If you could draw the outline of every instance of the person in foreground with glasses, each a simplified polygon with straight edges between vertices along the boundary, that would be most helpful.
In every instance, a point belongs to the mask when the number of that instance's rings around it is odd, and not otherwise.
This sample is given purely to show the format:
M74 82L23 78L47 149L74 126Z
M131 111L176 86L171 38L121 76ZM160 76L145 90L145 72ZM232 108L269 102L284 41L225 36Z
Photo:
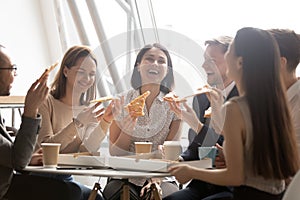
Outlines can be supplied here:
M3 76L6 75L4 74L9 75L5 77L9 78L12 76L8 73L14 74L12 75L15 76L17 75L17 66L14 64L10 65L7 66L9 67L1 67L0 70L4 72L2 72ZM18 130L16 128L8 126L5 126L6 129L11 136L15 136L15 134L16 134ZM6 84L1 82L2 85L4 85ZM4 82L4 79L3 80Z
M8 67L4 67L0 68L0 70L7 70L14 74L15 77L16 75L17 68L16 64L13 64Z
M41 152L33 153L34 148L38 134L41 118L38 112L39 107L47 98L49 90L47 83L48 76L46 76L40 80L35 81L31 86L27 93L25 100L24 112L22 116L22 123L14 141L8 133L5 127L0 112L0 196L0 200L31 199L31 200L44 199L59 199L63 200L70 199L77 199L79 188L76 184L59 181L47 178L39 177L28 175L21 175L14 171L17 170L21 170L28 165L36 165L41 164L42 156ZM16 74L16 66L11 64L10 58L7 54L4 46L0 45L0 96L6 96L10 95L10 90Z

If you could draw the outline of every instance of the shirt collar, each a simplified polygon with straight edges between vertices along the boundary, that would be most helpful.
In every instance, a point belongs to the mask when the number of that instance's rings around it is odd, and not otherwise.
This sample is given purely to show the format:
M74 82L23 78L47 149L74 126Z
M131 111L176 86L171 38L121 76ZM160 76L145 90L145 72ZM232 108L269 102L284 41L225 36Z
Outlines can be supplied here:
M224 98L228 98L227 97L234 87L235 86L235 82L233 80L226 88L222 90L222 94Z
M298 92L299 94L300 88L300 80L298 80L298 81L293 84L293 85L289 87L287 91L287 96L289 102Z
M157 99L161 102L165 101L163 99L163 98L165 95L161 90L159 94L157 97Z

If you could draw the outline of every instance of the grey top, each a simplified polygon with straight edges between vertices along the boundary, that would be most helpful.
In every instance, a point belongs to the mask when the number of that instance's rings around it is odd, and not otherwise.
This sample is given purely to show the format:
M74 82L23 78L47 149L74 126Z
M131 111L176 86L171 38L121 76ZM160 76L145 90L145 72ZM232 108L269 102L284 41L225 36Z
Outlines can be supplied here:
M19 170L24 168L30 161L35 145L39 128L39 126L41 119L39 116L35 119L29 118L23 116L21 125L17 135L14 142L6 130L4 124L0 121L0 177L0 200L4 200L4 196L8 190L14 171L14 169ZM1 112L0 117L1 119Z

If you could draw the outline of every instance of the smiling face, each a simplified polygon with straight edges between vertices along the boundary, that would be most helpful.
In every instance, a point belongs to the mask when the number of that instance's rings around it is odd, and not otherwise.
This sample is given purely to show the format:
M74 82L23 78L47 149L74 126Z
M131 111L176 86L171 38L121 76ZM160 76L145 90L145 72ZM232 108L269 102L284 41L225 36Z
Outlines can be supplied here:
M168 63L166 54L164 52L157 48L153 47L144 54L140 62L137 67L141 77L142 83L142 85L153 83L156 84L160 84L163 79L166 75L168 70Z
M223 85L227 80L226 72L227 68L227 64L224 58L224 51L221 46L215 45L208 45L206 49L204 55L205 60L202 66L205 71L207 75L207 80L208 84L212 86Z
M12 88L12 84L14 80L15 72L15 71L7 69L0 69L0 96L6 96L10 95L10 89ZM10 59L6 53L4 48L1 47L0 50L0 68L11 68L12 66L11 60Z
M236 56L234 42L232 42L226 54L225 55L225 59L227 63L228 67L227 72L226 72L228 77L234 80L238 86L241 82L242 74L242 58Z
M81 57L76 61L75 66L71 66L70 68L65 67L64 70L64 74L67 80L67 84L66 82L68 88L72 88L73 92L74 93L81 94L85 92L92 86L95 81L96 77L96 64L94 60L89 56L85 57Z

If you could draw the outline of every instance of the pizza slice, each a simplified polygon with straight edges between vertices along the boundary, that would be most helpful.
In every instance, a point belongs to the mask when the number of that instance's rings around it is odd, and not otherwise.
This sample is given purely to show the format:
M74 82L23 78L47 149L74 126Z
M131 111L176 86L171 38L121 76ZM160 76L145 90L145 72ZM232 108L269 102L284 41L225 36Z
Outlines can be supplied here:
M165 101L171 102L175 100L175 99L179 99L179 97L175 94L172 92L170 92L164 96L163 99Z
M130 103L125 106L125 109L135 117L143 116L146 114L143 111L143 109L145 105L145 101L148 96L149 96L150 92L151 91L146 91L146 92L132 100Z
M172 102L174 101L178 103L185 102L188 100L186 98L182 98L182 99L178 96L172 92L171 92L167 94L163 97L163 100L168 102Z
M212 109L210 106L206 111L205 109L204 118L211 118L211 115Z
M212 90L210 86L209 85L205 85L202 87L197 89L196 95L197 94L198 96L199 94L208 93Z
M55 63L46 69L45 70L39 79L39 81L45 76L49 74L59 63L60 62L55 62Z
M111 96L107 96L105 97L101 97L97 99L91 100L90 103L95 103L102 102L100 103L107 101L113 100L113 97Z

